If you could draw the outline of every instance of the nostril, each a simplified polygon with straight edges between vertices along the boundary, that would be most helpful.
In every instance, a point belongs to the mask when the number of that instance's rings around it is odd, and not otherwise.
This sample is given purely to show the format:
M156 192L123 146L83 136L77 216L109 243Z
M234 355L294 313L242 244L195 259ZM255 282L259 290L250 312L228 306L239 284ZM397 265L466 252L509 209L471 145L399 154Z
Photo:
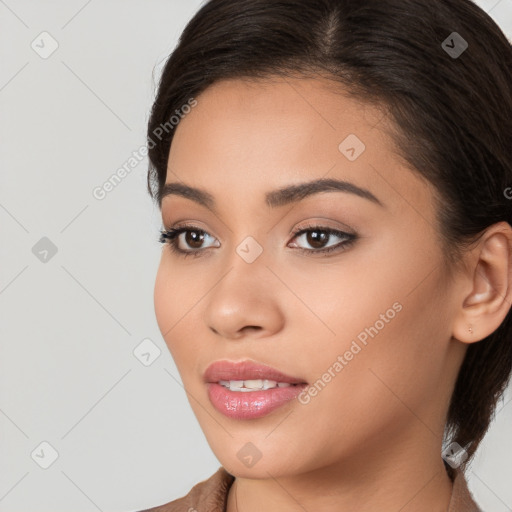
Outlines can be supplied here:
M260 330L263 328L260 326L247 326L245 327L244 328L244 329L253 330Z

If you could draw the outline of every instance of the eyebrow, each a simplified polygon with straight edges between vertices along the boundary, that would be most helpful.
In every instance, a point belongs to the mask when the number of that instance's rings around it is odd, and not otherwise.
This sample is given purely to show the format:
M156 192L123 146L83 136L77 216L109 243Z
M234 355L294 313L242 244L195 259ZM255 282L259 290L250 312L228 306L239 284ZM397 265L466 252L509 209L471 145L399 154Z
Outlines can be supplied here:
M266 204L273 209L297 202L309 196L323 192L334 191L349 193L368 200L384 208L383 203L373 194L369 190L360 187L350 182L334 179L320 179L312 181L289 186L268 192L265 197ZM189 199L202 205L216 213L216 203L214 197L209 193L201 189L176 182L172 182L164 185L158 198L160 206L164 197L172 195L177 195Z

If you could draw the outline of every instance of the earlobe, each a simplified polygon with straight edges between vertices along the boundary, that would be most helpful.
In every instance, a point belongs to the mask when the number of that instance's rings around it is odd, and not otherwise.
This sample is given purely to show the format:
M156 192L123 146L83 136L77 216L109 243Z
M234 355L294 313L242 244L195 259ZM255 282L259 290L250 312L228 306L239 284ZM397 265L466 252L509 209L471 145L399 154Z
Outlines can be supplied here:
M473 265L465 278L470 280L470 293L462 297L460 309L454 321L453 337L464 343L472 343L482 340L494 332L504 320L512 305L512 227L506 222L500 222L489 227L479 241L477 247L470 251L467 258L472 258Z

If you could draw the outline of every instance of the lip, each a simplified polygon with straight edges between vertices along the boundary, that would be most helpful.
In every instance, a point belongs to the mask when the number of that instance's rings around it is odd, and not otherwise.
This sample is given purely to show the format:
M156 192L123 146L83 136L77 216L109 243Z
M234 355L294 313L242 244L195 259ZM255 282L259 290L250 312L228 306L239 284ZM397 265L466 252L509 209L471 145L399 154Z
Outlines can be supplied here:
M266 379L281 382L293 384L306 384L305 380L300 378L287 375L272 367L259 363L247 360L236 362L225 360L220 360L209 365L204 374L204 381L207 383L218 383L219 381L238 380Z
M308 384L302 379L287 375L272 367L251 361L232 362L224 360L212 363L206 370L204 374L204 380L207 385L208 397L213 406L221 413L229 418L236 419L256 419L266 415L296 398ZM265 390L258 390L243 392L232 391L217 382L219 381L236 380L252 380L255 379L267 379L296 385L281 388L277 387Z

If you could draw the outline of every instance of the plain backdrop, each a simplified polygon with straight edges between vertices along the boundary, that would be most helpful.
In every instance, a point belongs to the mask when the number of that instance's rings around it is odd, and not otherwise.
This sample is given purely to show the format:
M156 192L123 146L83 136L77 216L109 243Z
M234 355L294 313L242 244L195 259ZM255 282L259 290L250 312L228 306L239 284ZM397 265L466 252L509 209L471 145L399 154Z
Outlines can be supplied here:
M221 465L212 453L191 410L176 369L156 324L153 306L153 286L161 249L158 241L159 215L146 190L147 159L132 160L145 142L146 123L163 61L175 46L180 32L201 4L198 0L0 0L0 411L0 512L53 512L136 511L184 496L195 483L210 476ZM512 511L512 394L509 390L468 474L471 489L485 512ZM512 38L512 0L482 0L478 2ZM100 200L93 194L122 166L130 170L121 182Z

